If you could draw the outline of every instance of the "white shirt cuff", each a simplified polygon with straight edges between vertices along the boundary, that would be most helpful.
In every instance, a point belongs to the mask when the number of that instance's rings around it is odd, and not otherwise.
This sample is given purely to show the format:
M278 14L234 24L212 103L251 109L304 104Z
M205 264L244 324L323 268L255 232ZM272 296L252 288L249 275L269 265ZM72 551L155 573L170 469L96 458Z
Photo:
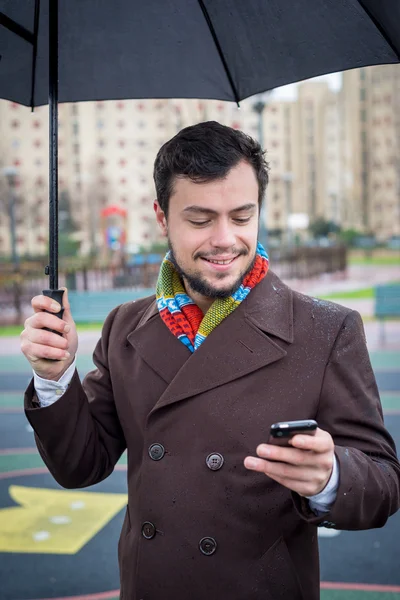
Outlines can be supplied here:
M334 454L333 470L330 478L324 489L319 493L312 496L306 497L309 501L309 505L311 509L318 514L328 512L335 501L337 496L337 491L339 484L339 465L336 457Z
M73 363L68 368L58 381L48 380L39 377L33 370L34 385L37 396L41 407L46 407L52 404L60 398L65 392L69 385L74 373L76 366L76 357Z

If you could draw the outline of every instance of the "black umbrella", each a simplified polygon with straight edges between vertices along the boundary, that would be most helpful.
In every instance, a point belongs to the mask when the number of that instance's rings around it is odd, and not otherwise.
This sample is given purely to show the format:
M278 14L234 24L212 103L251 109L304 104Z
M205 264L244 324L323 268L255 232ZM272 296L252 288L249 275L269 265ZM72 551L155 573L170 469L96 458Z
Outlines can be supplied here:
M57 296L58 280L57 171L57 103L62 102L132 98L204 98L236 101L282 85L323 74L370 65L400 62L400 0L235 0L66 0L58 5L58 0L0 0L0 97L32 107L50 102L50 239L49 255L50 295ZM60 69L60 80L58 88L58 64Z

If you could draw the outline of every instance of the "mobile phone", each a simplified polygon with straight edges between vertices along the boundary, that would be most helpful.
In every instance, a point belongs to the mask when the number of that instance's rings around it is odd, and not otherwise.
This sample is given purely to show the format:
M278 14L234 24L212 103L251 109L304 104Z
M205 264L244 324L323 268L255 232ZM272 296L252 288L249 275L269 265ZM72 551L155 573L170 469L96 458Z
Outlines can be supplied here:
M289 440L295 435L299 434L314 435L318 426L315 420L307 419L309 420L302 420L278 422L273 424L270 429L270 436L269 443L271 444L287 446Z

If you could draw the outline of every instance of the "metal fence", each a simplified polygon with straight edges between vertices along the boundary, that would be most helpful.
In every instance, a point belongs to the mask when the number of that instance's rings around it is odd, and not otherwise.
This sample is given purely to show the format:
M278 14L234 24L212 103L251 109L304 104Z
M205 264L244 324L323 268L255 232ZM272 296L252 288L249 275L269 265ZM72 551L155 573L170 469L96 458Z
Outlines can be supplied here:
M99 291L117 289L147 290L151 288L155 289L162 255L158 260L151 254L151 260L146 261L146 257L135 264L127 264L117 267L101 267L96 265L72 268L64 268L60 263L59 287L66 286L69 290L84 291ZM48 287L48 278L43 275L44 263L21 262L18 272L13 271L11 264L0 264L0 325L20 323L31 313L30 299ZM269 251L271 269L284 280L289 282L294 279L312 279L324 274L345 272L347 265L347 249L343 246L332 246L330 247L297 247L290 250L274 249Z

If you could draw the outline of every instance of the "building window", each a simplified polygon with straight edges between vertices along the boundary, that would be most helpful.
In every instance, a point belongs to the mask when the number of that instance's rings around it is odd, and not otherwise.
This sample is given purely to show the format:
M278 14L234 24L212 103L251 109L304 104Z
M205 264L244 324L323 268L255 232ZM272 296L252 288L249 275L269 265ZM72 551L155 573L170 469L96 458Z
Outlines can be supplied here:
M73 145L73 153L75 154L79 154L79 144L75 143Z
M360 88L360 101L365 101L366 99L366 88Z
M35 120L33 123L33 127L37 129L41 127L41 122L39 120Z
M120 178L120 183L121 185L125 185L126 183L126 178L122 177L124 178Z
M36 147L40 147L42 144L41 140L38 139L34 141L34 146Z
M11 122L11 127L14 129L18 128L20 124L19 120L17 119L13 119Z
M98 119L96 123L97 130L98 129L100 129L104 128L104 121L102 119Z
M121 167L125 167L126 165L126 161L125 159L121 159L119 160L119 164Z
M102 148L105 146L105 140L103 139L99 139L98 142L98 146Z
M125 124L126 123L122 120L120 120L117 122L117 126L120 128L124 128Z
M13 162L14 166L17 167L21 166L22 163L21 162L19 159L15 159Z
M116 106L118 110L120 110L124 109L125 105L124 102L120 101L118 101Z
M100 101L96 102L96 105L97 109L101 110L104 109L104 103L103 101Z
M71 110L71 115L76 116L78 115L78 105L74 103L73 105L72 103Z
M16 139L14 139L11 144L12 148L17 149L20 147L20 140Z
M76 122L74 122L72 126L73 130L73 135L76 136L79 134L79 124Z

